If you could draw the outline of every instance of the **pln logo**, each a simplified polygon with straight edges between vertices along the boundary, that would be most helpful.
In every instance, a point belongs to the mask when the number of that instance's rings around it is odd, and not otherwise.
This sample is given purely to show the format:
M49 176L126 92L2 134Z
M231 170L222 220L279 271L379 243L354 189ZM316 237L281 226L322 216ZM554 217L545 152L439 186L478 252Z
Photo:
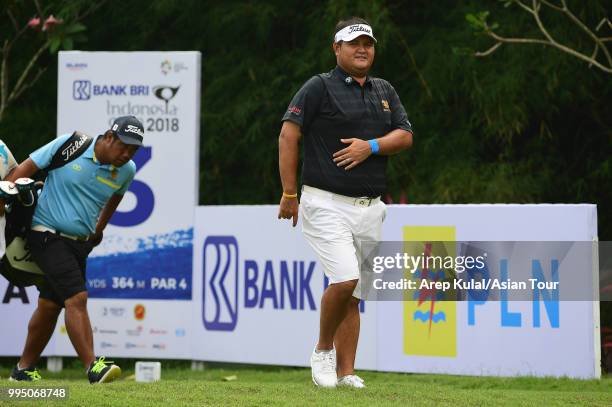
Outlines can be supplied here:
M443 297L444 293L434 288L423 288L408 292L409 297L404 301L403 324L403 352L407 355L449 357L456 357L457 351L457 320L456 303L452 301L440 301ZM403 226L404 249L408 253L422 254L425 258L429 256L446 255L454 256L456 251L455 242L455 226ZM446 270L434 270L424 266L412 274L407 272L406 278L416 279L418 287L420 282L426 279L429 283L444 280Z

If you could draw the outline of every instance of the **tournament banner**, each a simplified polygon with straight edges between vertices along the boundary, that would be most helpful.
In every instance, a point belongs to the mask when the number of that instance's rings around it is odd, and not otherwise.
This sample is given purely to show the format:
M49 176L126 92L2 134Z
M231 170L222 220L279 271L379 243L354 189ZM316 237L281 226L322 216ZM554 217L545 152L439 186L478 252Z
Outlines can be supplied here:
M320 263L302 236L300 224L295 228L277 219L278 206L205 206L197 208L194 241L193 328L193 358L202 360L300 366L309 366L309 357L318 336L320 301L324 285ZM385 371L505 376L564 376L580 378L600 378L599 331L599 303L595 297L576 297L564 302L555 295L555 289L530 292L531 301L517 301L474 294L459 301L438 301L436 295L392 301L365 301L357 360L357 368ZM395 205L389 207L383 229L383 242L403 242L407 249L423 242L442 242L442 246L432 248L431 253L458 254L455 242L488 242L491 247L504 247L505 242L514 241L517 247L530 247L529 242L561 243L541 257L539 253L524 261L534 265L526 271L542 275L544 280L560 279L563 285L566 273L555 274L557 261L561 270L568 258L564 242L590 243L597 239L596 205ZM597 288L598 270L594 255L579 250L573 261L583 259L583 266L574 270ZM511 262L501 272L516 277L521 271ZM488 263L492 271L497 267L491 259Z
M585 290L569 291L567 284L598 288L599 274L596 255L585 256L585 248L597 247L597 214L595 205L500 205L423 205L391 207L383 227L383 240L390 242L407 241L488 242L488 246L504 250L511 241L515 250L523 256L512 256L500 261L490 250L486 265L492 275L502 275L501 281L516 279L526 272L539 276L548 282L559 281L560 289L529 290L531 300L512 301L511 296L494 298L479 290L469 290L470 295L461 301L438 301L433 290L427 295L418 297L420 301L378 301L378 370L403 372L506 376L565 376L577 378L597 378L601 376L600 364L599 302L595 293L585 294ZM535 255L527 256L526 247L545 247ZM575 262L576 257L584 259L580 266L567 268L564 264ZM526 291L516 291L521 298ZM566 251L572 245L575 251Z
M28 324L31 316L36 308L38 297L38 292L35 287L21 288L10 284L4 277L0 276L0 321L2 321L4 328L0 334L0 356L8 356L13 357L21 355L25 344L28 328ZM55 338L51 338L49 344L45 349L42 356L55 356Z
M198 202L201 56L200 52L86 52L72 51L59 53L57 135L81 131L95 137L110 128L114 118L133 114L143 123L145 132L143 144L133 159L137 167L135 178L104 233L104 241L90 255L87 268L87 283L90 300L89 305L97 351L115 356L144 356L189 358L186 332L191 320L193 214ZM58 354L74 354L63 327L58 324Z
M298 366L309 366L309 358L318 338L320 300L326 283L321 265L302 235L300 224L294 229L289 222L277 220L278 206L199 206L196 211L194 246L194 262L192 348L193 358L199 360ZM356 364L360 369L376 369L376 303L365 303L361 308L361 329Z

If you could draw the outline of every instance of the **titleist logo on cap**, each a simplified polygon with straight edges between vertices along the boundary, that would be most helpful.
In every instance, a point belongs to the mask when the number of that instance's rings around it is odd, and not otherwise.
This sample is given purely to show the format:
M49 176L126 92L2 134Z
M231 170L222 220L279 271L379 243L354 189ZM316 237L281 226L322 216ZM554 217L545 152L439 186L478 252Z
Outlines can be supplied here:
M128 125L124 132L129 132L134 133L142 137L144 137L144 132L137 126L132 125Z
M338 31L335 35L334 40L335 42L344 41L351 41L356 38L362 35L366 35L376 41L371 26L364 24L353 24L342 29Z
M348 27L349 29L349 34L353 33L358 31L368 33L366 34L371 34L372 30L368 26L362 25L353 25Z

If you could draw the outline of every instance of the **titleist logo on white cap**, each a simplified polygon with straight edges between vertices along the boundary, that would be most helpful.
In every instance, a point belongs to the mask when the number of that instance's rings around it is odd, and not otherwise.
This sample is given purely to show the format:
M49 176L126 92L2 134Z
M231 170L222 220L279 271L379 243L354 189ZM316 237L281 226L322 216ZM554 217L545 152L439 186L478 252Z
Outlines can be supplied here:
M334 42L345 41L351 41L356 38L362 35L366 35L376 41L372 29L369 25L363 24L355 24L346 27L340 30L336 33L334 38Z

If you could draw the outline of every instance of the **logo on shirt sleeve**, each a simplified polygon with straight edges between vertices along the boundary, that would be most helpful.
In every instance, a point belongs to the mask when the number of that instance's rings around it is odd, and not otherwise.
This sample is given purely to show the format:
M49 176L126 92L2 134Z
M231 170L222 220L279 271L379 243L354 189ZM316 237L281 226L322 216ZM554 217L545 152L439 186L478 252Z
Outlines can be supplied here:
M288 112L296 115L300 115L302 110L301 108L295 105L290 107L289 106Z
M383 108L384 111L387 112L391 112L391 111L388 100L382 99L381 101Z

